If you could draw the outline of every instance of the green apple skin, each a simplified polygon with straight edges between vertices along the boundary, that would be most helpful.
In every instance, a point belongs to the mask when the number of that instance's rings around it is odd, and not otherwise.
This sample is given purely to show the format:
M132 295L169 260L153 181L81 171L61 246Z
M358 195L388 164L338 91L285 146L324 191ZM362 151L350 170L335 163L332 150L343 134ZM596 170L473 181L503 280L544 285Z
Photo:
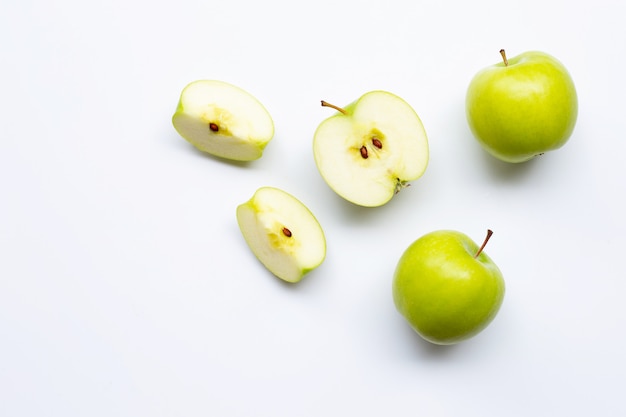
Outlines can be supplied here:
M517 163L528 161L536 156L562 147L569 139L574 129L578 113L578 100L574 83L569 73L563 64L551 55L538 51L528 51L508 60L508 65L503 61L479 71L470 82L466 95L466 117L473 135L487 152L504 162Z
M268 186L259 188L249 200L239 205L236 210L236 216L239 227L246 242L253 253L264 266L277 277L287 282L294 283L301 281L304 276L323 263L326 253L326 242L323 229L313 214L302 202L292 195L278 188Z
M480 247L463 233L450 230L440 230L426 234L411 244L402 255L395 270L392 287L393 299L396 307L415 331L424 339L435 344L444 345L456 344L474 336L484 329L494 319L502 304L505 292L505 284L501 271L483 250L476 259L475 256Z
M186 140L201 151L220 158L236 161L253 161L262 157L265 148L274 136L274 125L272 117L262 103L249 93L239 87L229 83L217 80L198 80L190 83L182 90L176 110L172 118L172 123L177 132Z

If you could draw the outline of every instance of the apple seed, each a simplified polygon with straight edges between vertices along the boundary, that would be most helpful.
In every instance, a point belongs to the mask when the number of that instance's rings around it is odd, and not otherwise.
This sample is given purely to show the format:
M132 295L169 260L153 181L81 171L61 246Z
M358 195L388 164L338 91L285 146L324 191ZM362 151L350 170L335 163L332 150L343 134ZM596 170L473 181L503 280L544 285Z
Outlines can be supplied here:
M360 153L363 159L367 159L368 157L368 153L367 148L363 145L360 149Z
M284 227L282 229L283 234L287 237L289 238L292 237L292 233L288 228Z
M209 126L211 130L211 131L216 132L220 131L219 130L219 126L215 123L210 123Z
M374 137L373 139L372 137L372 142L375 147L379 149L382 149L382 143L378 138Z

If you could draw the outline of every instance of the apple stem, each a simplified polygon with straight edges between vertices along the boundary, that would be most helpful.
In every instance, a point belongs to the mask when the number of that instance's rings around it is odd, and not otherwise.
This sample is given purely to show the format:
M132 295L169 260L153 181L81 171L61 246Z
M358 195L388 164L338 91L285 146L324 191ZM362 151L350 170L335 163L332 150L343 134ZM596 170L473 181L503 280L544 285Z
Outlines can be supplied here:
M474 257L474 258L478 258L478 257L482 252L493 233L492 230L489 229L488 228L486 237L481 246L478 250Z
M323 100L322 99L321 104L324 107L329 107L334 109L342 113L343 114L347 114L346 110L345 110L342 108L329 103Z
M508 60L506 56L505 50L503 49L502 49L499 51L502 57L503 61L506 67L507 65L508 67Z

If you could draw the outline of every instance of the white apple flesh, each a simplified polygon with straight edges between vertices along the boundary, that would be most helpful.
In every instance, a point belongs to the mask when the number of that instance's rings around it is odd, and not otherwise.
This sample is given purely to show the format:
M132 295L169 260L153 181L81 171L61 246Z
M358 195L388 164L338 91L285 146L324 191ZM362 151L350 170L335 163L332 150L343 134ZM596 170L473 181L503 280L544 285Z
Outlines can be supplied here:
M289 193L273 187L262 187L257 190L251 199L237 207L236 214L239 227L248 245L254 254L267 269L282 280L293 283L301 280L303 276L320 265L325 258L326 250L326 242L324 233L318 221L309 209L301 202Z
M274 133L274 126L272 118L266 108L254 97L247 92L236 86L221 81L211 80L199 80L188 84L183 90L175 113L172 119L173 126L181 136L201 151L226 159L241 161L250 161L258 159L262 156L264 149L273 137Z
M322 101L323 106L332 107L340 112L323 121L315 131L313 147L315 161L319 171L325 181L338 195L355 204L368 207L380 206L386 203L409 182L422 176L428 164L429 152L427 136L420 118L409 104L400 97L385 91L371 91L343 109Z

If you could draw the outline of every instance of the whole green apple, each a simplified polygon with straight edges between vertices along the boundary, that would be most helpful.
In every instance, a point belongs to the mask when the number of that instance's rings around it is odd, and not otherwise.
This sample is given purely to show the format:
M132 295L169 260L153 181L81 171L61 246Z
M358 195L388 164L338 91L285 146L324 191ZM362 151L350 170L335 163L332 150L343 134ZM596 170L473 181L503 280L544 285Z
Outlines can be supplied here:
M568 141L576 124L578 109L577 95L574 83L569 73L562 63L549 54L537 51L526 52L508 60L504 51L500 50L503 61L479 71L470 82L466 96L466 116L472 133L485 150L498 159L513 163L523 162L543 153L560 148Z
M465 234L449 230L441 230L426 234L411 244L402 255L395 270L392 287L393 299L396 307L416 332L426 340L435 344L447 345L460 342L474 336L484 329L495 317L503 301L505 290L505 284L501 271L483 250L492 233L488 231L486 239L480 247Z

